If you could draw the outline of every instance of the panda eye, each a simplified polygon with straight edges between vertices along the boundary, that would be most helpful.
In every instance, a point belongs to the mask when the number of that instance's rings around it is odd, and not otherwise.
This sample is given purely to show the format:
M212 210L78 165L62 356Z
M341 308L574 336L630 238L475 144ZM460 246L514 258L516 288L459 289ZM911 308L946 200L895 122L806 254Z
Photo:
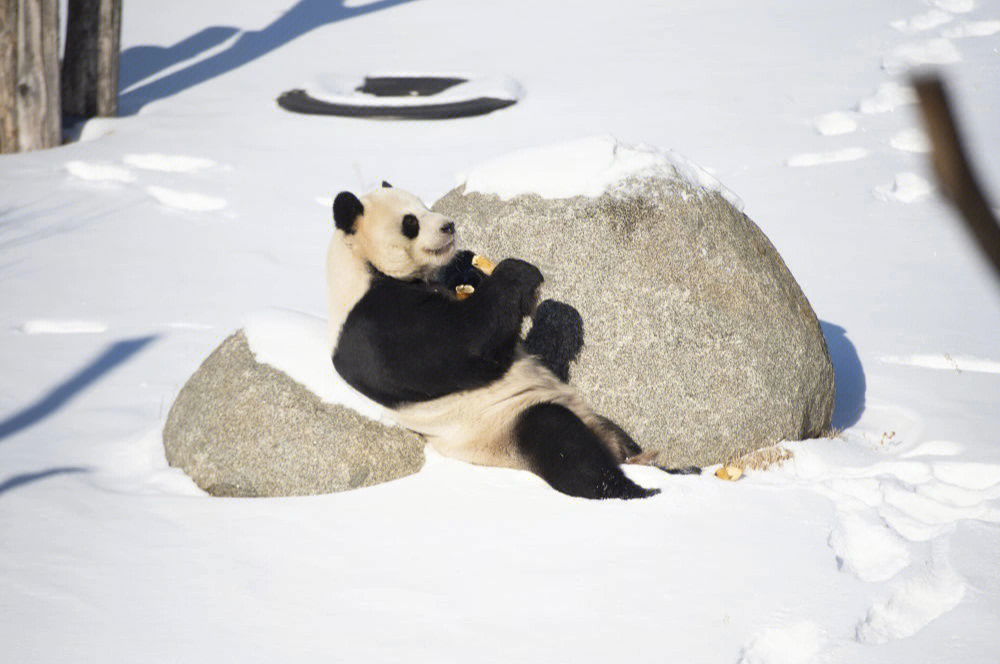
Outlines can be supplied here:
M411 214L407 214L403 217L402 224L402 231L403 235L410 239L416 238L419 233L419 221L415 215Z

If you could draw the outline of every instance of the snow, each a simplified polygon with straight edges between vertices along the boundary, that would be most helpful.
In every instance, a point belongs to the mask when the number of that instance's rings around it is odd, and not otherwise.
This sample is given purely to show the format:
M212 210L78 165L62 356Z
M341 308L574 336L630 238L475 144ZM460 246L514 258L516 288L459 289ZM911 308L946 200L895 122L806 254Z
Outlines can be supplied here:
M955 63L961 61L961 55L956 46L950 40L943 38L934 38L923 41L905 43L897 47L888 55L883 58L883 68L891 74L900 74L911 68L927 65L938 65Z
M375 72L363 76L326 73L318 75L301 86L308 95L315 99L335 104L345 104L355 106L384 106L403 107L420 105L449 103L481 98L490 98L516 101L525 94L519 83L509 76L479 76L467 73L395 72ZM433 77L466 79L461 83L456 84L430 96L380 96L357 91L364 85L366 76L375 78L382 77Z
M855 146L827 152L817 152L796 154L787 159L787 165L791 167L805 167L864 159L869 155L869 151L864 148Z
M929 182L920 175L912 172L905 171L896 174L891 183L877 186L873 189L874 195L882 200L893 200L904 203L912 203L924 198L933 192L934 188Z
M567 142L517 150L476 166L464 177L465 191L496 195L505 200L521 194L534 193L549 199L570 198L578 196L596 197L633 177L656 176L672 179L680 177L697 188L718 192L737 207L742 209L742 201L705 170L677 153L643 145L625 145L611 135L584 138Z
M173 208L190 211L216 211L227 207L228 203L224 197L213 196L191 191L182 191L155 185L149 185L144 189L148 194L164 205Z
M946 38L951 39L960 39L970 37L978 37L994 35L1000 31L1000 20L988 20L984 21L975 21L967 22L946 30L941 34Z
M328 403L346 406L372 419L391 425L396 423L388 411L350 387L336 372L330 371L331 361L331 351L326 319L299 312L275 309L255 312L245 317L242 326L250 349L258 362L277 368Z
M880 84L876 92L872 96L866 97L859 102L858 108L861 113L870 114L891 112L902 106L913 104L917 102L916 94L912 87L897 81L889 81Z
M159 153L152 153L148 154L125 154L121 160L127 165L142 169L166 172L191 172L215 166L215 162L210 159L180 155L171 155Z
M48 151L0 157L0 633L4 661L595 662L996 662L1000 629L1000 449L996 433L1000 399L1000 285L936 187L920 138L907 69L941 62L969 150L995 207L1000 186L998 60L997 4L964 0L822 3L721 2L588 3L572 10L552 0L517 5L430 0L134 2L123 16L123 117L89 121L76 129L79 141ZM628 467L630 477L663 493L642 502L596 502L568 499L529 473L472 466L428 452L423 470L403 480L342 494L282 499L221 499L207 496L164 458L160 431L183 382L224 338L242 325L257 358L283 368L327 401L364 407L327 371L323 261L331 229L330 200L341 190L365 192L385 179L432 201L462 181L509 196L522 189L553 196L600 191L648 168L740 195L747 213L772 240L821 319L837 372L836 438L787 443L795 458L776 469L749 472L736 483ZM437 122L381 122L288 114L275 105L277 94L331 71L504 72L524 89L516 105L484 116ZM924 28L936 10L957 15L952 21Z
M815 120L815 125L818 131L821 135L828 136L851 133L857 130L858 124L852 113L841 111L835 111L822 115Z

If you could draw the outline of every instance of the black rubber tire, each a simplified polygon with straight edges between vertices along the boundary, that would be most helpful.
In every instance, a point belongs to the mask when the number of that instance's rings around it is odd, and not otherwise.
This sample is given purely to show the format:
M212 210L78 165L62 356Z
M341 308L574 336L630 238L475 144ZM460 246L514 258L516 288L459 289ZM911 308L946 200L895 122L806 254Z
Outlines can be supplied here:
M517 100L482 97L461 101L420 105L394 106L336 104L319 100L309 96L304 90L296 89L281 94L277 100L278 105L288 111L307 114L326 115L361 118L388 119L409 119L426 120L449 119L481 115L513 105Z

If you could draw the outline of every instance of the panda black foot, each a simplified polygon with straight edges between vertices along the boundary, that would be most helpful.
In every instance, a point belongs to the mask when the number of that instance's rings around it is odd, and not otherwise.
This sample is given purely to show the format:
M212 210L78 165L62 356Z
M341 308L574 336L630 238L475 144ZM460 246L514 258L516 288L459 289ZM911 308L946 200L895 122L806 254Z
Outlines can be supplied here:
M515 426L515 437L519 450L532 470L558 491L573 496L595 499L612 498L630 499L647 497L659 493L659 489L646 489L632 482L623 472L609 450L593 431L571 411L559 404L543 403L531 407L520 415Z
M583 345L583 319L577 310L570 305L552 300L545 300L539 304L534 315L532 327L525 338L525 348L530 354L534 355L563 382L569 382L569 367L578 355Z

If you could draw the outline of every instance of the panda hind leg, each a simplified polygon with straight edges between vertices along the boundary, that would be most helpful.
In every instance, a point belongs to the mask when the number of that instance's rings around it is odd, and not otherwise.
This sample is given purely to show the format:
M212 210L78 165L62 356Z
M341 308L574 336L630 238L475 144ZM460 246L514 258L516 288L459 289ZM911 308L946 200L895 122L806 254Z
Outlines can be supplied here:
M535 405L521 413L515 425L515 442L528 467L558 491L573 496L595 499L612 498L643 498L659 493L659 489L646 489L634 483L624 474L617 460L598 435L570 410L558 404L544 403Z
M620 453L623 463L633 465L650 465L666 473L683 475L694 474L700 474L701 470L698 466L668 467L658 463L659 452L654 450L644 451L624 429L608 418L601 416L596 416L595 428L599 436L610 443L613 449L617 449Z

